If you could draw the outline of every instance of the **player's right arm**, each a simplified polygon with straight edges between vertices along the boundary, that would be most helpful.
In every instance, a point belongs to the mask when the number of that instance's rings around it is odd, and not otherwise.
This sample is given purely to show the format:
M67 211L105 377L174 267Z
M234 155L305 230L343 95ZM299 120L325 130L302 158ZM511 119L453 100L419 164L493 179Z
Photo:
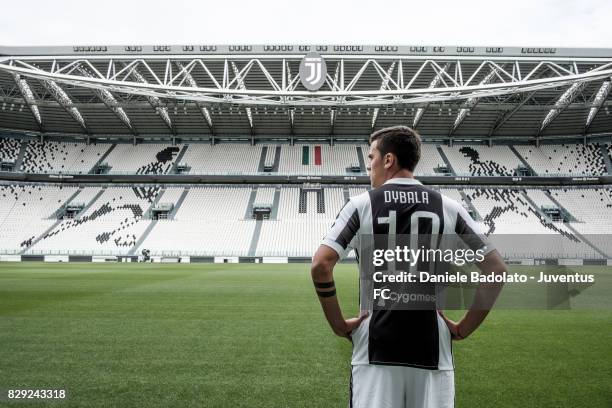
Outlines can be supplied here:
M314 286L325 316L334 333L339 336L349 338L352 331L358 327L362 320L366 318L367 314L361 316L357 318L345 319L343 315L338 300L333 275L333 270L338 260L346 256L350 249L351 243L357 236L360 225L360 221L357 209L353 202L349 200L341 210L330 230L324 238L322 243L314 255L312 260L311 273Z
M366 318L367 314L361 316L357 318L345 319L342 313L337 297L335 285L333 278L333 269L339 258L337 252L327 245L321 245L318 249L313 257L311 272L313 283L325 316L331 328L338 336L350 338L350 333L358 327L362 320Z

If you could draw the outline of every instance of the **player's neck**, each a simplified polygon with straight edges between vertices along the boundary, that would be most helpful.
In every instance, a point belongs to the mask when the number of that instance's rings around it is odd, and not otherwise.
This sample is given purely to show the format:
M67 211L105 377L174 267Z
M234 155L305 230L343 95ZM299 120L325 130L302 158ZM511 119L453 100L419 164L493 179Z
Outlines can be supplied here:
M398 178L414 178L414 173L406 169L397 169L393 171L390 171L388 177L385 178L385 182L391 179Z

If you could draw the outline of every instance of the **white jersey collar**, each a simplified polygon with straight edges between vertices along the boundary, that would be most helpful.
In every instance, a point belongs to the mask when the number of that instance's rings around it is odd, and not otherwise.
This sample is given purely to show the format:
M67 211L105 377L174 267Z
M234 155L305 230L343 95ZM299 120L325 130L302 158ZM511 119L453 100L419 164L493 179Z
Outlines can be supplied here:
M423 183L421 183L417 180L415 178L411 178L395 177L397 178L392 178L386 181L384 184L413 184L420 185Z

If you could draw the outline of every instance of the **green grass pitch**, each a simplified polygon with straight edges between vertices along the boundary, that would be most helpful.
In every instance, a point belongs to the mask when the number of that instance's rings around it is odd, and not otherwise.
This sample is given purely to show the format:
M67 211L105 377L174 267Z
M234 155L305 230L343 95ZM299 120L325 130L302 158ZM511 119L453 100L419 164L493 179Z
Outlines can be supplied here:
M0 402L0 406L115 407L346 407L348 394L350 343L333 335L324 319L311 284L308 265L214 264L79 264L0 263L0 388L67 388L68 400L53 402ZM475 336L454 344L456 371L456 407L612 407L612 311L541 311L494 311ZM345 315L357 313L357 277L355 265L345 264L338 266L335 277Z

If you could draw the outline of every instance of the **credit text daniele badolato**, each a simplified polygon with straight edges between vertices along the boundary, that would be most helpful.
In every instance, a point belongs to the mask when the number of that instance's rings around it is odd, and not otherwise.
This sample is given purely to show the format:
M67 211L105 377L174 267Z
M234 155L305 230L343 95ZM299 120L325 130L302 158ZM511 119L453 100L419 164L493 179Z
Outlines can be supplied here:
M490 273L472 272L468 273L460 272L431 273L426 271L414 272L399 271L395 273L377 271L373 275L373 281L377 283L488 283L492 282L499 283L523 283L533 281L540 283L594 283L594 275L577 273L569 274L547 274L540 270L538 276L516 273L509 273L505 271L500 273ZM463 266L468 263L481 262L484 258L484 252L486 248L475 250L427 249L423 248L415 249L399 246L394 249L377 249L373 251L372 264L377 267L381 267L386 263L396 262L406 264L413 268L419 262L445 262L459 266Z
M524 283L530 281L534 281L538 283L594 283L594 275L577 273L571 274L546 274L542 271L539 272L539 276L528 275L524 274L503 272L495 274L486 274L479 272L471 272L467 274L460 272L448 272L437 274L426 272L420 272L414 273L410 272L400 271L395 274L388 274L378 271L373 274L373 281L377 283Z

